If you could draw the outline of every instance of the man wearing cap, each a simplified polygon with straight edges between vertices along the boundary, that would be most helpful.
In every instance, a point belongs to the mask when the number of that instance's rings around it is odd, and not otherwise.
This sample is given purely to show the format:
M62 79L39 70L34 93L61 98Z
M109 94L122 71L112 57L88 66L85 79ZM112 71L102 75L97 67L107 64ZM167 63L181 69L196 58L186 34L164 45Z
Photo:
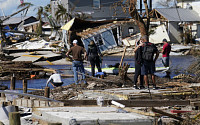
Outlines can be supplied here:
M169 55L171 50L171 46L167 41L167 39L163 39L163 45L164 43L163 48L161 52L162 54L162 62L165 67L169 67Z
M85 76L85 72L83 64L83 60L86 59L87 54L85 49L77 44L78 42L77 40L73 40L73 44L74 46L70 48L70 49L66 54L66 56L69 56L70 53L72 53L72 57L73 61L72 64L74 75L74 79L76 86L78 83L78 73L80 70L80 72L82 76L82 80L83 78L85 85L86 83ZM82 54L84 54L84 58L83 59Z

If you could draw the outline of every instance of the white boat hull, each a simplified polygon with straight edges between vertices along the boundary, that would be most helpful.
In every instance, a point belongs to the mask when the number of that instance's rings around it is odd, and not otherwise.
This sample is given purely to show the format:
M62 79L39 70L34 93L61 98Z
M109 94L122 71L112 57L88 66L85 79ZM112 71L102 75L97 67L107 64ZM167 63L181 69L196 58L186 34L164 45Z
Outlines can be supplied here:
M102 72L104 72L108 74L118 74L119 70L120 69L112 67L110 68L102 68ZM156 72L166 71L169 70L169 67L156 67ZM127 72L128 73L135 73L135 68L129 68ZM91 68L87 67L85 67L85 69L87 72L91 72ZM95 68L95 72L98 72L98 70L99 69Z

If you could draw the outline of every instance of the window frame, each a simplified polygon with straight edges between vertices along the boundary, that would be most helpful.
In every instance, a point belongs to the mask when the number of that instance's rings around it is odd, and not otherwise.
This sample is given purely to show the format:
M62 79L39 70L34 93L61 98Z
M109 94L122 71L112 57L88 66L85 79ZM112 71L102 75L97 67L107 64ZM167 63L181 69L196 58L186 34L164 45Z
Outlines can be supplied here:
M92 4L93 8L94 9L100 9L101 7L101 0L93 0L93 6Z

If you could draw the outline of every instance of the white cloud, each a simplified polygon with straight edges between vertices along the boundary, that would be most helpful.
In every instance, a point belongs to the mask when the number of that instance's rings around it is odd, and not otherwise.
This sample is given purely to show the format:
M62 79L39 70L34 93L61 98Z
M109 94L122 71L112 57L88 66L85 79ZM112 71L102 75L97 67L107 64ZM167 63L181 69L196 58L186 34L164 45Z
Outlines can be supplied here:
M17 8L19 4L20 6L20 0L0 0L0 8L2 8L5 14L5 15L9 15L17 11L18 10ZM33 4L34 6L30 8L27 14L29 16L35 16L35 15L37 11L38 10L33 10L39 6L44 6L50 3L50 0L24 0L24 2L29 2ZM0 16L2 16L3 15L1 11L0 12ZM20 16L19 14L15 16Z
M13 11L14 13L17 7L20 3L20 1L12 0L3 0L5 1L0 1L1 5L0 8L1 6L1 10L2 8L6 16L7 15L8 15L12 13Z
M17 5L18 6L20 3L20 1L12 0L4 0L6 1L1 1L1 8L4 9L12 9L14 7L15 9Z

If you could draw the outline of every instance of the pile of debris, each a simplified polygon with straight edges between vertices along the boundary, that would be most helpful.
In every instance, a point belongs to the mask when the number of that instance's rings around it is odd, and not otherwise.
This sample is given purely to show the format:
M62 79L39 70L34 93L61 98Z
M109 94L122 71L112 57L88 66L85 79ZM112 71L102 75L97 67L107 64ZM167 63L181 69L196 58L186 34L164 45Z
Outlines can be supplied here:
M196 62L192 63L188 68L187 71L192 74L194 74L194 77L195 81L200 82L200 58L198 58Z
M0 60L3 61L10 61L14 59L14 57L12 56L7 56L3 53L0 53Z
M200 54L200 48L197 44L197 46L193 46L190 50L188 54L190 55L199 56Z
M0 79L3 80L10 80L11 76L13 76L17 78L18 79L30 78L30 75L35 73L39 73L38 72L43 70L44 68L40 66L34 65L33 66L32 62L25 61L21 62L20 60L20 62L6 61L1 61L0 64Z

